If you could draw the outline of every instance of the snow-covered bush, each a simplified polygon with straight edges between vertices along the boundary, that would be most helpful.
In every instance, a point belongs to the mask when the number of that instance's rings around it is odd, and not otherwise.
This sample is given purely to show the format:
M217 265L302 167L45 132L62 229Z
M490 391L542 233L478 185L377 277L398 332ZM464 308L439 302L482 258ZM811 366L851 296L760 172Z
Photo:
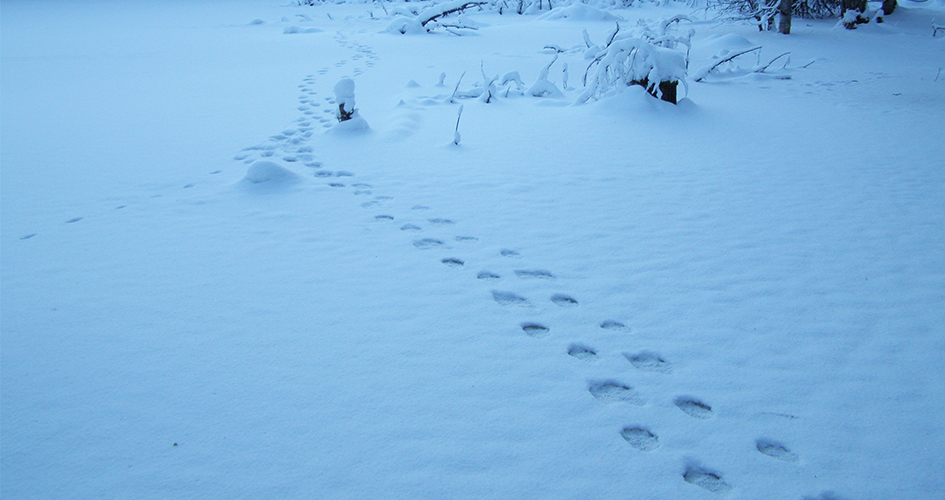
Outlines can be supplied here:
M386 31L391 33L410 34L424 33L442 27L457 34L455 30L462 29L475 29L475 27L463 22L455 23L444 23L441 19L453 14L460 13L472 7L480 7L489 3L484 0L453 0L448 2L434 5L422 11L414 17L402 16L396 17L388 27Z
M716 11L720 19L729 20L753 20L757 22L759 30L774 30L776 20L779 14L780 0L708 0L707 8ZM833 18L840 16L842 0L794 0L793 4L792 15L802 18L815 19Z
M675 104L677 100L677 87L680 82L688 89L686 79L688 68L688 55L693 29L683 33L674 30L678 23L689 20L684 15L660 21L655 29L641 21L635 31L622 36L618 22L616 29L610 34L604 47L593 45L585 30L585 42L588 47L584 58L592 60L585 75L585 89L577 101L582 102L605 95L618 88L631 85L642 85L651 95Z

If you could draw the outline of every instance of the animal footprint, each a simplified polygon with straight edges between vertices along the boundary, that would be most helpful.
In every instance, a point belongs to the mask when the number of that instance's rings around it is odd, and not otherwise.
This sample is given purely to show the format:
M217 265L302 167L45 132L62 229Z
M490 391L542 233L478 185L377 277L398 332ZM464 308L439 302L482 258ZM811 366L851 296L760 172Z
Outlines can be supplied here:
M514 273L519 277L525 279L554 279L554 275L550 272L545 270L515 270Z
M452 220L448 219L440 218L430 218L432 219L428 219L428 222L434 225L442 226L455 224Z
M679 397L673 403L681 410L694 418L701 419L708 419L712 417L713 413L712 408L707 404L694 398L684 397Z
M604 402L626 402L635 405L643 405L645 403L638 393L631 387L621 383L611 380L606 381L590 382L588 388L589 392L597 399Z
M430 249L439 247L443 245L443 241L435 239L429 238L426 238L414 241L413 245L419 249Z
M38 234L36 233L32 233L20 237L19 239L22 240L26 240L34 237Z
M410 231L412 232L421 231L420 227L413 224L406 224L400 228L400 230L405 231ZM370 202L375 204L378 202Z
M588 346L580 344L571 344L568 349L567 353L571 356L583 360L596 359L598 356L597 352L592 348Z
M672 372L672 365L670 364L657 353L649 351L642 351L636 354L624 353L624 355L633 366L641 371L667 373Z
M444 264L451 267L461 267L464 265L464 261L461 260L456 258L445 258L440 261Z
M659 447L659 437L647 429L642 427L625 427L621 432L621 436L635 449L646 452L651 451Z
M611 320L606 320L599 324L602 329L626 331L630 329L622 323L617 321Z
M715 493L722 493L731 489L731 486L724 481L720 473L712 471L697 465L689 465L683 475L684 480L689 483Z
M784 445L775 441L767 439L760 439L756 441L756 447L759 452L770 457L787 462L797 462L799 457Z
M532 337L540 338L545 336L549 333L550 329L543 325L536 323L522 323L521 326L522 330L528 335Z
M509 305L524 305L528 303L527 299L511 292L506 292L493 290L491 293L495 301L499 304L504 306Z
M459 242L478 241L478 237L468 236L457 236L456 235L455 240Z
M485 280L494 281L501 279L501 276L491 272L487 271L482 271L477 274L477 279Z
M500 252L501 255L505 257L516 258L520 258L521 254L518 252L514 250L506 249L502 249Z
M560 294L556 294L551 297L551 301L559 306L564 307L574 307L578 306L578 301L572 297L566 295Z
M82 217L76 217L66 221L65 223L75 223L80 221L84 218Z
M377 215L376 217L375 215L375 220L380 221L393 221L394 217L390 215Z

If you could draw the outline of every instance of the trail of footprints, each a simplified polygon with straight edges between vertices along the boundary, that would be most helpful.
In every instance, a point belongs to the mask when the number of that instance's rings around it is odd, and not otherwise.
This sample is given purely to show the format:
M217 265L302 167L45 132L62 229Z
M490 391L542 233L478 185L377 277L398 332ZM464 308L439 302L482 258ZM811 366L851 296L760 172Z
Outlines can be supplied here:
M311 147L306 145L319 123L326 128L333 126L334 100L328 97L318 100L315 89L315 75L308 75L300 85L299 110L303 113L294 126L270 137L269 143L244 149L235 159L249 164L258 159L278 157L289 163L298 162L312 169L314 177L326 180L330 187L349 188L354 196L369 198L359 205L366 209L380 208L393 197L374 194L374 187L369 184L347 180L357 178L353 172L325 170ZM374 223L390 224L406 236L416 249L437 254L436 250L453 249L453 245L478 241L475 236L459 235L447 238L422 234L429 228L438 233L455 228L456 222L448 218L423 216L431 207L416 204L410 208L410 220L401 222L396 216L388 213L374 213ZM486 284L507 283L506 279L543 281L554 287L557 275L548 269L513 265L525 257L518 251L503 247L497 254L515 267L508 277L488 269L479 270L474 278ZM646 405L647 401L632 385L617 379L588 380L587 387L588 394L602 404ZM656 426L639 423L631 423L614 432L633 449L644 454L661 448L661 440ZM714 493L724 493L732 488L721 472L696 463L689 463L680 477L685 482ZM673 364L656 351L644 350L621 353L629 365L640 372L670 376L674 370ZM715 409L707 402L695 396L681 395L672 400L673 407L694 420L708 420L715 417ZM767 439L758 439L754 445L759 454L784 462L796 462L800 459L785 444ZM493 288L489 291L493 300L499 307L532 309L532 299L511 290ZM596 348L582 343L571 343L566 351L566 355L583 362L593 362L602 356ZM524 335L538 340L552 335L551 327L539 321L524 321L517 326ZM367 66L372 66L376 56L366 47L348 43L345 37L340 34L335 37L339 44L356 49L357 53L353 60L367 59ZM562 308L579 308L582 302L567 293L552 293L546 299ZM631 328L618 320L604 319L594 327L616 333L629 333ZM465 268L468 261L457 256L437 257L442 264L450 268ZM349 61L340 61L335 67L344 66ZM330 70L324 67L318 74L325 74Z

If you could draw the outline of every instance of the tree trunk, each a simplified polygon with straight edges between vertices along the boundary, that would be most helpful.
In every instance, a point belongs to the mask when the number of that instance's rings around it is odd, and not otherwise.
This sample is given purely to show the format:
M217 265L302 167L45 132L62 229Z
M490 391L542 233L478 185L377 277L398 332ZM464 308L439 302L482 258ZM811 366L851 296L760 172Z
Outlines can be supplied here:
M884 0L882 6L885 15L891 15L897 6L897 0Z
M842 10L842 17L844 26L848 29L855 29L856 25L868 22L868 18L864 15L867 5L867 0L842 0L841 6ZM853 15L849 15L848 12L857 12Z
M677 104L677 91L678 81L664 81L659 83L660 96L661 100L672 103L673 104Z
M779 9L780 13L779 24L779 31L783 34L790 34L793 8L794 6L794 0L780 0Z

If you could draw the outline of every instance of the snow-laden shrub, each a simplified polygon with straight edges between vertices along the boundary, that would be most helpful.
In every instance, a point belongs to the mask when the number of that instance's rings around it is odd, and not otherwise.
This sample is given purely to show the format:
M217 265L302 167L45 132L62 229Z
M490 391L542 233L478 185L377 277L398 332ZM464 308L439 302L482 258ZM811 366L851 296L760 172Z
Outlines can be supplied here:
M681 81L687 90L688 55L693 29L682 34L674 29L680 22L689 20L684 16L677 16L659 22L655 30L641 20L635 31L621 35L619 22L615 30L611 33L605 46L600 47L591 43L585 30L585 41L588 47L584 57L591 60L585 78L585 89L578 99L578 103L601 97L619 88L631 85L642 85L650 94L676 104L676 88Z
M454 0L434 5L422 11L414 17L396 17L385 30L390 33L413 34L428 32L440 27L448 29L474 29L476 27L461 23L444 23L442 19L453 14L460 13L472 7L481 7L489 3L484 0Z
M707 0L707 9L716 11L718 19L739 21L746 20L753 20L758 23L759 30L773 30L779 13L780 0ZM842 0L794 0L792 15L802 18L813 19L821 19L838 17L842 9Z

